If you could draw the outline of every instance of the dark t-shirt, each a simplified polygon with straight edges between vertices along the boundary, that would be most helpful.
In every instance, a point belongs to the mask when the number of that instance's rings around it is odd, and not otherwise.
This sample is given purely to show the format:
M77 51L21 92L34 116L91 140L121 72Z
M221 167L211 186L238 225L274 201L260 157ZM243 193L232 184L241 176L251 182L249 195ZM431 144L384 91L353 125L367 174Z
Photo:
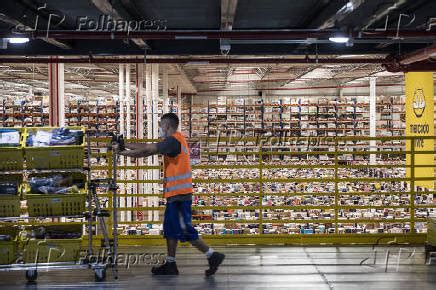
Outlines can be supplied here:
M171 136L166 138L162 141L157 143L157 148L159 153L173 158L180 154L181 150L181 144L175 137Z
M157 143L157 148L159 153L173 158L174 157L181 153L181 145L179 141L174 137L171 136L166 138L162 141ZM167 203L178 201L192 201L192 194L184 194L182 195L178 195L167 198Z

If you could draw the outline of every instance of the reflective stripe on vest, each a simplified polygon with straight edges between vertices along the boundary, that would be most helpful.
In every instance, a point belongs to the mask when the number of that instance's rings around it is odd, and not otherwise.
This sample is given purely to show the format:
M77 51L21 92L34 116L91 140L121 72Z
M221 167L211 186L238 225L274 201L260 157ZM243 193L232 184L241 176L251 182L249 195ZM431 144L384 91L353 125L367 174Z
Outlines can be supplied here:
M182 175L166 177L162 180L165 182L171 182L184 179L192 177L192 172L187 172L189 173L182 174Z
M184 145L182 144L181 143L181 147L184 153L188 155L188 151Z
M192 188L192 183L188 182L190 183L184 183L176 185L169 187L164 188L164 193L177 190L182 189L188 188Z

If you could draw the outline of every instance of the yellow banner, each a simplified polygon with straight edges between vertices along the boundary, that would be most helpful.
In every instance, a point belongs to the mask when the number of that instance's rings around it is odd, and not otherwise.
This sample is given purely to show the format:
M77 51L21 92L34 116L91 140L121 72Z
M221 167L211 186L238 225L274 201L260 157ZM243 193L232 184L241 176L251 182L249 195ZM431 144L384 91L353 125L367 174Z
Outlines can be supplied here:
M406 136L434 136L434 95L433 72L410 72L405 74L405 84L406 98L405 102L406 116ZM417 138L414 142L415 144L414 148L415 152L424 151L434 151L434 139L423 139ZM415 154L414 165L434 165L434 154ZM420 167L414 169L414 174L415 178L434 178L434 167ZM426 188L430 190L434 189L434 180L415 181L415 186ZM412 149L411 141L406 141L406 150L408 151ZM407 153L406 160L406 164L411 165L411 155ZM411 169L407 168L407 178L411 177Z

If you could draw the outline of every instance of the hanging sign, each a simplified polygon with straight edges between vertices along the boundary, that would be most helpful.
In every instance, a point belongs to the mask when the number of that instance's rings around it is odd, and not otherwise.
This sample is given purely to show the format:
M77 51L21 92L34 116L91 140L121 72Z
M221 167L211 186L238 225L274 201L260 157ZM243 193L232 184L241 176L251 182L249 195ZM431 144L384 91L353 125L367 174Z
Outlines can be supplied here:
M434 95L433 72L409 72L405 74L405 84L406 98L405 102L406 116L406 136L434 136ZM424 139L418 138L414 140L414 148L415 152L424 151L434 151L434 139ZM414 165L425 165L434 166L434 154L415 154ZM415 178L434 178L434 167L418 167L413 169ZM422 187L433 191L434 184L434 180L426 180L424 181L415 181L415 186ZM406 141L406 151L412 150L411 141ZM411 155L407 153L406 160L406 164L411 165ZM407 178L411 178L411 168L407 168Z

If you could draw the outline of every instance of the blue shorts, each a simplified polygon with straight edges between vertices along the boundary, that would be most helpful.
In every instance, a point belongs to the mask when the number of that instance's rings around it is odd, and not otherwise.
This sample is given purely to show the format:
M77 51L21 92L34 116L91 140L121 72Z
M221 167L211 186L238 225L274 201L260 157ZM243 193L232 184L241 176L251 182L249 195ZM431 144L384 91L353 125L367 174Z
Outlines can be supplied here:
M190 241L194 241L198 239L198 233L196 229L192 226L192 214L191 209L192 201L175 201L166 204L166 207L163 226L164 236L167 239L172 239L179 240L182 242Z

